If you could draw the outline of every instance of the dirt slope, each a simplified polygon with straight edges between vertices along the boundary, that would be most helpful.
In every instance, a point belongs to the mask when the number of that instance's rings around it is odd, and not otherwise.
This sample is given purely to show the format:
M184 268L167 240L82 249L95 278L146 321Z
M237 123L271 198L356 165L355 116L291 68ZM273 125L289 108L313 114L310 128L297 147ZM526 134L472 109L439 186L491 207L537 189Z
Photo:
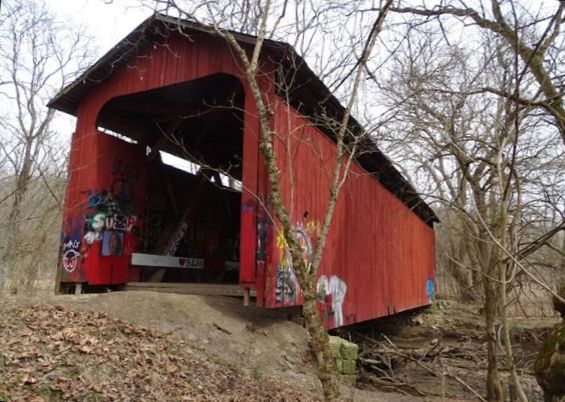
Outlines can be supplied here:
M306 334L299 321L297 310L271 310L243 306L240 298L192 296L138 291L98 294L28 298L20 297L0 298L0 402L10 396L9 400L44 400L144 400L175 401L180 400L289 401L315 400L321 394ZM364 328L344 329L340 335L352 338L362 345L360 375L357 383L364 390L343 386L342 393L348 400L400 402L431 401L468 401L477 399L454 375L481 394L484 390L485 340L481 325L482 319L473 308L451 304L448 308L432 310L420 315L408 314L376 321ZM537 323L529 319L520 324L515 338L518 361L530 400L538 400L542 395L528 367L539 342L551 322ZM392 350L387 338L395 344Z
M274 401L278 400L299 401L315 400L321 393L305 331L293 317L293 311L260 309L253 306L244 307L238 298L182 295L145 292L116 292L104 294L72 295L33 298L15 297L0 299L0 356L18 359L15 364L4 364L0 376L12 375L9 381L0 381L0 395L10 396L9 400L29 400L33 394L41 400L85 400L84 395L92 395L91 400L142 400L177 401L186 392L198 400ZM196 396L178 384L169 386L166 362L153 369L155 373L150 381L145 377L139 382L126 373L135 373L132 367L145 358L137 352L139 345L151 349L155 355L178 353L174 373L190 372L193 365L204 364L197 375L211 391L210 395ZM407 396L358 390L343 385L343 393L347 399L358 401L387 401L410 402L420 400ZM62 360L58 360L56 348L52 350L45 345L61 341L70 348ZM103 348L95 347L93 356L79 349L84 346L92 348L91 342ZM70 384L81 384L78 388L87 394L72 394ZM118 360L127 362L120 366L111 366L111 356L118 356ZM100 394L98 383L110 380L112 385L102 388L105 393ZM48 382L69 374L63 385ZM37 347L49 354L40 360L35 351ZM52 361L45 374L39 361ZM218 394L229 383L228 394ZM245 397L244 389L249 389L253 392ZM217 378L223 371L228 379ZM150 390L138 389L148 383ZM34 374L28 382L25 373ZM72 383L72 377L84 382ZM169 390L162 394L157 393L159 389ZM24 344L13 342L25 338ZM121 337L119 342L111 339L116 336ZM50 370L59 365L64 369ZM19 357L8 357L15 352ZM92 376L99 368L102 372Z
M131 401L245 401L249 400L266 401L313 401L318 399L310 393L284 389L281 385L250 377L173 337L111 318L107 314L94 312L76 312L62 306L32 306L24 308L3 309L0 324L0 400L45 401L65 400L86 401L112 400Z

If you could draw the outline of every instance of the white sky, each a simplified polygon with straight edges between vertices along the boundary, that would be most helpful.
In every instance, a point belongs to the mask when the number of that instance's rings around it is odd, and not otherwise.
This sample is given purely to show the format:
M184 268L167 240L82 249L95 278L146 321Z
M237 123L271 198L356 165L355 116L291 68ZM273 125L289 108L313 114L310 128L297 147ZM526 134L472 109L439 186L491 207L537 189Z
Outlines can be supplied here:
M73 20L76 24L85 26L92 36L95 41L95 45L96 59L107 51L124 37L146 18L152 14L150 10L139 5L140 1L130 0L75 0L71 1L65 0L45 0L45 2L50 9L61 17L66 19Z
M82 25L91 37L92 51L92 63L97 60L128 34L144 20L152 14L150 10L139 5L140 1L130 0L44 0L49 9L62 19L72 21L78 26ZM76 118L63 113L57 113L54 123L55 128L61 135L62 145L70 147L70 136L75 128Z
M144 20L153 13L149 8L139 6L140 1L130 0L77 0L73 1L57 0L44 0L48 7L62 19L72 19L75 24L84 26L93 39L92 47L93 51L92 59L93 63L114 46ZM62 135L62 140L65 141L65 146L70 146L70 136L74 129L76 122L76 118L59 112L55 124L56 128ZM162 154L163 161L182 170L195 174L195 165L187 161L169 154ZM223 184L228 185L227 176L221 175Z

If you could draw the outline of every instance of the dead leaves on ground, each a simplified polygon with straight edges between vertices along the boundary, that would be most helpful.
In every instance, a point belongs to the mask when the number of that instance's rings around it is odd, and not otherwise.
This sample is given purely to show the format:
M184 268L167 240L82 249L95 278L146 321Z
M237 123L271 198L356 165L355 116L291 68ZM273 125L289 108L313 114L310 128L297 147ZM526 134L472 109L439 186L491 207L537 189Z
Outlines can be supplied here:
M204 353L179 340L156 331L111 318L104 313L92 312L76 312L60 306L34 306L0 310L0 401L106 401L110 400L137 401L310 401L311 397L263 380L247 377L228 365L220 363L217 359L209 360Z

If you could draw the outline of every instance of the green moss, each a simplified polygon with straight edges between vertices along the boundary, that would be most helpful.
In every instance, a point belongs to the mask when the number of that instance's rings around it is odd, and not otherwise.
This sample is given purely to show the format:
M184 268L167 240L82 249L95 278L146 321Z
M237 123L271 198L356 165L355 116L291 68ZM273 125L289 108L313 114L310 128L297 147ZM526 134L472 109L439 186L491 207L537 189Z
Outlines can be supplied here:
M342 373L343 371L343 360L339 359L335 359L336 369L338 373Z
M342 363L342 373L351 375L356 374L356 361L354 360L343 360Z
M356 360L358 353L359 348L357 344L344 340L343 341L341 345L341 356L342 356L344 360Z
M341 355L341 343L342 339L338 337L332 336L329 337L330 341L330 347L332 355L335 359L340 359Z

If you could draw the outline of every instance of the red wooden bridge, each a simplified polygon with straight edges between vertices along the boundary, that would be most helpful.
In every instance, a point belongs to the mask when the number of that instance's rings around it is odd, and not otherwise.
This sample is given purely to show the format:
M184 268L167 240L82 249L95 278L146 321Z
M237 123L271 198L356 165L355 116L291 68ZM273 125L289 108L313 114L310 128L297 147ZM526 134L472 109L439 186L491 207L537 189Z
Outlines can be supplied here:
M272 308L301 304L302 296L269 199L269 185L259 146L259 125L256 108L241 68L227 44L205 27L159 14L148 19L51 101L49 106L77 116L76 130L72 139L61 246L61 283L106 286L159 280L166 283L236 284L245 291L253 289L257 305ZM363 142L364 152L356 158L338 200L318 278L319 310L328 329L430 304L434 294L435 256L433 224L438 218L369 137ZM288 44L266 40L261 57L260 86L273 111L270 124L276 135L274 146L280 170L282 194L303 244L305 260L309 258L329 199L330 174L335 164L336 147L331 126L317 119L321 111L339 121L344 109ZM168 153L182 158L191 168L181 170L163 162ZM244 47L252 47L255 37L233 33ZM348 129L360 134L363 128L353 119Z

